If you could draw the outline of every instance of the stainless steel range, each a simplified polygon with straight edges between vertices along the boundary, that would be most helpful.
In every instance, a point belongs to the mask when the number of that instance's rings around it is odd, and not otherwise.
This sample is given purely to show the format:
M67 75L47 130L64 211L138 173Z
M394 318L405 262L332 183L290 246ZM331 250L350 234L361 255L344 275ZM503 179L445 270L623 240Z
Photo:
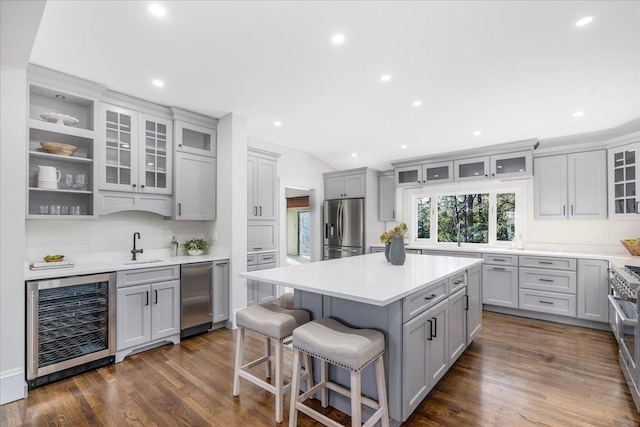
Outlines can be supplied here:
M619 344L619 361L637 409L640 413L640 327L638 319L640 288L640 267L627 265L623 266L612 264L610 271L610 284L611 292L609 296L610 311L609 316L611 328Z

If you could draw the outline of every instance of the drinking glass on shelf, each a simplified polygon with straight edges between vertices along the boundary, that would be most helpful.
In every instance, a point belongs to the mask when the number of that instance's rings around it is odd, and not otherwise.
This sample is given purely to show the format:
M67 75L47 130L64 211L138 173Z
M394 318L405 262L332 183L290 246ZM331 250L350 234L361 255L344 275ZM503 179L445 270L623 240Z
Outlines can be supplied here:
M86 190L86 175L84 174L76 174L74 178L75 184L74 183L74 188L80 191L82 191Z
M60 215L60 211L61 207L60 205L51 205L49 208L49 213L52 215Z
M49 214L49 206L47 205L40 205L38 211L39 214Z
M65 174L64 174L63 178L60 183L61 184L61 188L66 189L71 189L73 188L74 178L73 174L69 173Z
M61 214L64 215L69 215L70 211L70 207L68 206L61 206L60 211Z
M81 215L81 210L80 206L71 206L70 210L70 214L73 215Z

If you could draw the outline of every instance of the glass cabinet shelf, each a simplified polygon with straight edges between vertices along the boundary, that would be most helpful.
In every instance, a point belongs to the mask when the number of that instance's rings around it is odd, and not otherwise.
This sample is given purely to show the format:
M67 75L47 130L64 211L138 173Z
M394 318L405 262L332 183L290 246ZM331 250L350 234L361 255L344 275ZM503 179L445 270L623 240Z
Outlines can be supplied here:
M84 194L89 195L94 193L91 191L81 190L59 189L50 189L34 187L30 187L29 190L31 191L46 192L63 193L80 194Z
M36 158L53 160L74 163L78 163L89 164L93 163L93 159L87 158L68 156L59 155L50 153L34 151L30 151L29 154L32 158Z

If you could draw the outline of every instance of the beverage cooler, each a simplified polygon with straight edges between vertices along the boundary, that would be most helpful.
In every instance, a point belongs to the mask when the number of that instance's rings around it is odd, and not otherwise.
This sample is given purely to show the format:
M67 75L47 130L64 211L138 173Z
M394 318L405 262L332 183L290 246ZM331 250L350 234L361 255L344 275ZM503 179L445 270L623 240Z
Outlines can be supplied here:
M116 348L116 317L115 313L116 291L115 273L110 273L27 282L26 319L27 334L26 351L27 382L30 389L86 371L114 363L114 356Z

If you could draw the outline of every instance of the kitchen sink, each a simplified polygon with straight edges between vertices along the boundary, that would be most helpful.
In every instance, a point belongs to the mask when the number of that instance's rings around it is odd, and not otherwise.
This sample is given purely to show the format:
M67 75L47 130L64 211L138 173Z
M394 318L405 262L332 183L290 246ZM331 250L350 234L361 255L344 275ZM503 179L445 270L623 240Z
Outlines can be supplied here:
M134 261L124 262L123 265L131 265L148 264L161 262L164 260L158 259L153 259L149 260L138 260Z

